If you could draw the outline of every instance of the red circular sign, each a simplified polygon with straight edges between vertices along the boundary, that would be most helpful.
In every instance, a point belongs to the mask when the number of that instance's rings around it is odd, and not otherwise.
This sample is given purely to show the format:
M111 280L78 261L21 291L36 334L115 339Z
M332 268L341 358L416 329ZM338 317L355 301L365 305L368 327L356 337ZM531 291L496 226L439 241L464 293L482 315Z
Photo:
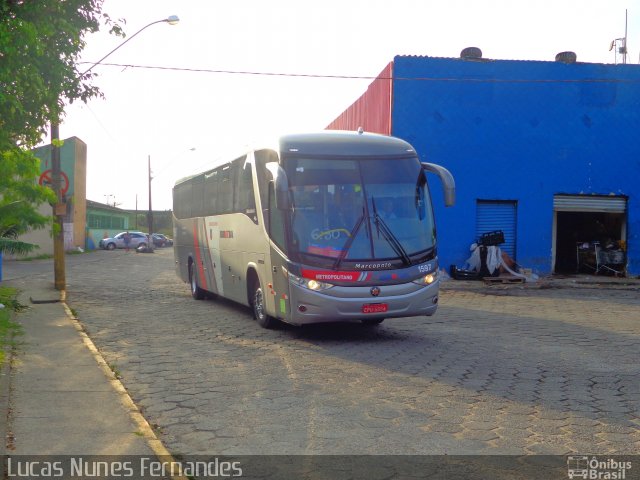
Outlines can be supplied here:
M43 186L52 187L52 170L50 169L45 171L40 175L38 183ZM69 180L66 174L61 171L61 192L64 196L66 194L69 188Z

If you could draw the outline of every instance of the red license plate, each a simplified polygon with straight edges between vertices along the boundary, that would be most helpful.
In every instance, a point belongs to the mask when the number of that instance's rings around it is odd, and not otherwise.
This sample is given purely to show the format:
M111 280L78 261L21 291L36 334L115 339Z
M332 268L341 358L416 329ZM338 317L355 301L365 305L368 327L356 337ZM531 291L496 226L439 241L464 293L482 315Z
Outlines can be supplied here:
M362 307L362 313L368 314L373 313L380 313L387 312L388 310L388 304L384 303L376 303L374 304L363 304Z

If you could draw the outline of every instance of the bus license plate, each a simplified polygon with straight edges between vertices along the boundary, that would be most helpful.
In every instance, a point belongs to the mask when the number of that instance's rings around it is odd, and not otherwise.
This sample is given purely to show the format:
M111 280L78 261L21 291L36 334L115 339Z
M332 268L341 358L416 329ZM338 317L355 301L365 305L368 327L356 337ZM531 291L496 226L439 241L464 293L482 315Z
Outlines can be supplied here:
M384 303L377 303L375 304L363 304L362 307L362 313L368 314L373 313L378 313L387 312L388 310L388 304Z

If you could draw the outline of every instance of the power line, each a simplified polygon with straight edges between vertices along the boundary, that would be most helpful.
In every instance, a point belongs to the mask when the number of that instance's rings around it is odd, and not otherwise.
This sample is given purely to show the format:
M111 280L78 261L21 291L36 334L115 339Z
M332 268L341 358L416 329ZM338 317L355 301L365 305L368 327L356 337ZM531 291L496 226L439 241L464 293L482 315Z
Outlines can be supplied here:
M302 78L339 79L366 80L386 80L436 82L458 82L481 83L640 83L640 79L602 78L567 79L533 79L485 78L463 77L458 78L446 77L392 77L370 76L340 75L294 73L250 71L196 68L186 67L172 67L152 65L144 65L113 63L103 63L99 65L112 67L157 70L196 73L223 74L237 75L268 76ZM78 62L81 64L90 62Z
M266 76L293 77L318 78L351 79L373 80L380 77L365 76L331 75L291 73L271 72L245 71L226 70L214 69L191 68L185 67L173 67L127 64L105 63L101 63L100 66L108 66L129 68L148 69L185 72L200 73L227 74L243 75ZM88 63L92 62L79 62L79 64Z

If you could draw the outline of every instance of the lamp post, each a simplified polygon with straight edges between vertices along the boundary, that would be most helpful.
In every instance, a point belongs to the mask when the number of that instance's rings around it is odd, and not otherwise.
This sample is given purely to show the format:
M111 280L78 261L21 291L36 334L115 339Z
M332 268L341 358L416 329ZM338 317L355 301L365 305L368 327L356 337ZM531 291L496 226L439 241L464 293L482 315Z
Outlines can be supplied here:
M152 197L151 182L153 178L151 175L151 170L150 155L148 155L148 209L149 209L148 213L149 241L147 248L149 252L154 252L153 237L153 220L152 201Z
M66 214L66 203L63 198L61 188L61 171L60 156L59 125L56 121L51 123L51 152L52 174L52 188L56 196L56 203L53 208L54 223L53 234L54 260L54 285L57 290L65 290L66 286L66 273L65 268L63 219ZM144 26L115 48L109 52L99 60L91 65L86 71L81 74L81 78L88 73L95 67L121 47L147 28L158 23L167 23L171 25L175 25L180 21L177 15L172 15L166 18L152 22Z

